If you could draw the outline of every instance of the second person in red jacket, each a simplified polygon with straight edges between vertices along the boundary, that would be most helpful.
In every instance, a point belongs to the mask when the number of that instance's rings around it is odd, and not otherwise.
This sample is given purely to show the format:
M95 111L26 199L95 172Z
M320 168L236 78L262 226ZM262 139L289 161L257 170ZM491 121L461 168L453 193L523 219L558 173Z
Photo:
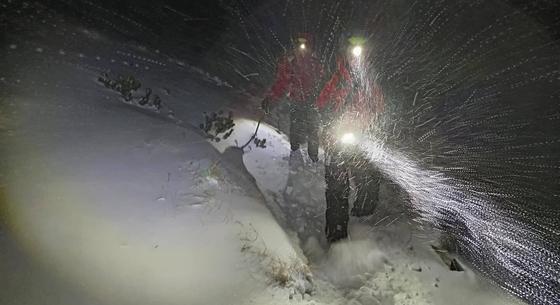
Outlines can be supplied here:
M374 79L364 50L366 46L364 38L354 36L344 40L335 71L321 92L317 101L317 106L321 113L324 124L325 174L326 186L326 224L325 231L328 242L331 243L348 237L349 214L359 217L372 215L378 202L380 182L382 177L378 170L372 166L365 155L358 148L359 142L383 110L384 98L380 87ZM349 212L350 180L356 185L356 194L352 210Z

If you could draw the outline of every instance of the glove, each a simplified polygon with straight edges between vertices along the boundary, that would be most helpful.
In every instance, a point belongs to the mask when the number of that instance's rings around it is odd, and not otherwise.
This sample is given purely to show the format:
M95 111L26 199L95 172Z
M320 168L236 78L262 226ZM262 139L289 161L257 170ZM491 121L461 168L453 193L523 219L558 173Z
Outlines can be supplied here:
M261 108L265 114L270 114L270 100L267 96L267 98L264 98L261 103Z

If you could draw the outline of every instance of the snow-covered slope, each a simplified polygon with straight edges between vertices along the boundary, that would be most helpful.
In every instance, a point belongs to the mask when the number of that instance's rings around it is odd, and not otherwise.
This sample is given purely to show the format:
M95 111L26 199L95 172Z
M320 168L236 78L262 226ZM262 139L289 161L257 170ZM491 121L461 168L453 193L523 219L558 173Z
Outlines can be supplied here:
M314 277L315 291L312 296L304 296L300 304L389 304L416 305L420 304L455 305L484 304L498 305L521 304L517 301L499 292L492 285L469 270L462 272L450 271L431 248L434 237L429 230L421 230L411 223L404 205L405 198L393 185L386 183L381 188L381 201L375 215L365 218L351 218L350 240L338 243L327 249L322 231L324 223L324 169L321 161L314 165L302 152L290 153L288 140L274 128L266 124L260 124L258 138L266 138L268 147L264 149L252 147L244 154L244 161L266 198L271 209L281 216L280 220L286 230L293 232L299 237L302 250L308 258ZM240 118L236 123L236 131L230 139L217 145L219 149L238 143L245 143L254 131L257 122ZM261 296L259 304L275 304L278 290L268 295L271 299Z
M12 94L6 98L15 126L9 126L10 135L3 134L3 143L7 149L4 182L11 228L28 253L52 273L105 303L130 303L203 304L232 303L250 298L251 294L262 290L267 279L254 274L253 268L267 268L269 258L299 263L298 255L291 245L286 235L259 199L244 190L251 188L221 164L221 155L197 133L133 110L95 82L95 74L64 66L53 65L42 56L36 56L34 66L18 65L20 72L30 69L38 73L26 73L19 86L10 87ZM13 296L1 304L31 303L32 294ZM48 84L27 91L42 80L49 80ZM25 281L2 285L25 285Z

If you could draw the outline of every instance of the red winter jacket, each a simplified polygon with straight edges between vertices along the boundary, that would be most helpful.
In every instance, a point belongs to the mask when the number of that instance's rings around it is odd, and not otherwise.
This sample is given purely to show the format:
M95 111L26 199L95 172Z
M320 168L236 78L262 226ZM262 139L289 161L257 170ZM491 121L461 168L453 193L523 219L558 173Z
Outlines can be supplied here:
M383 93L379 85L374 81L358 80L356 76L350 74L349 67L349 63L347 59L343 58L337 58L337 69L333 74L331 78L326 84L320 94L316 102L316 106L321 110L331 105L333 106L333 111L338 112L342 110L361 112L365 115L374 115L383 111L384 105L384 98ZM350 102L346 100L351 93L352 94ZM364 77L367 79L367 75Z
M309 53L302 56L290 55L283 57L279 62L277 68L276 80L267 94L268 97L275 101L287 95L289 99L298 102L313 103L316 95L322 86L321 82L324 75L324 71L319 60Z

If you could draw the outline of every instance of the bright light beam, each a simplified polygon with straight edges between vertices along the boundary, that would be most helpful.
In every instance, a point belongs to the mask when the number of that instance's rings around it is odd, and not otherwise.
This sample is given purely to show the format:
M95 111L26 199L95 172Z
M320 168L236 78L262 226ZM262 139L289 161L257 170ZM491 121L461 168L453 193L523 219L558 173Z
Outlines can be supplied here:
M405 155L387 148L379 141L374 139L360 140L360 147L378 168L409 195L411 208L417 212L420 219L453 239L461 255L480 271L493 270L502 278L509 278L509 281L493 278L503 289L523 299L527 299L529 293L543 304L558 304L558 278L560 278L560 257L554 250L555 245L543 237L555 233L554 228L542 226L537 230L529 223L514 217L507 211L492 197L487 194L469 191L468 183L455 178L449 177L440 172L422 168ZM531 283L520 287L519 283ZM531 287L540 287L536 291ZM491 277L495 275L486 273Z
M350 145L351 145L356 143L356 138L354 134L349 132L349 133L344 133L340 139L340 140L343 144Z
M356 57L360 57L363 51L363 48L360 46L355 46L352 50L352 54Z

